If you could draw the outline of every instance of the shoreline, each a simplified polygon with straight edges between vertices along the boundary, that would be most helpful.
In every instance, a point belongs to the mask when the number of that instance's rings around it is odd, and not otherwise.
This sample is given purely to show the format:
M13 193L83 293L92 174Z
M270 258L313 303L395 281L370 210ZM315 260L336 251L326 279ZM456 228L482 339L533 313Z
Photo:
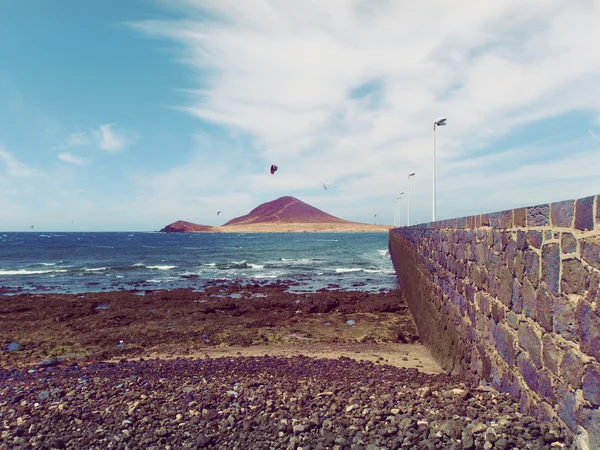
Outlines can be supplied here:
M209 226L191 223L190 222L178 221L164 228L159 232L174 233L360 233L387 233L394 228L392 225L385 225L354 223L297 223L275 222L268 222L249 224L238 224L223 226Z

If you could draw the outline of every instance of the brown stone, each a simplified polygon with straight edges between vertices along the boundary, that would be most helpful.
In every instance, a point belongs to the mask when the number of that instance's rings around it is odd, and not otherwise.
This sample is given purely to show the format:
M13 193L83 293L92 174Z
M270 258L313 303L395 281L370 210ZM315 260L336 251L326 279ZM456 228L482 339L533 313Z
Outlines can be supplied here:
M513 212L513 219L514 227L525 227L526 225L527 208L520 208L519 209L515 209Z
M562 263L561 291L566 294L583 294L588 289L589 283L589 273L580 261L576 259L570 259L568 260L563 260Z

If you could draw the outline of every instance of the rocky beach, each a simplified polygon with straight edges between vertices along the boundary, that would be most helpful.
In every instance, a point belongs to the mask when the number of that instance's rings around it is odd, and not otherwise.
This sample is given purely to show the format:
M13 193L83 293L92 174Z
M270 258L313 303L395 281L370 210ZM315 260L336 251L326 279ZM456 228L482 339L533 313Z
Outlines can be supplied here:
M561 430L521 414L514 400L487 387L476 387L442 373L421 345L400 290L374 293L323 290L308 294L291 294L284 283L231 284L217 281L202 293L189 290L104 292L72 295L51 294L3 296L0 304L2 349L0 379L0 449L106 449L175 449L180 448L251 449L547 449L568 447L571 443Z

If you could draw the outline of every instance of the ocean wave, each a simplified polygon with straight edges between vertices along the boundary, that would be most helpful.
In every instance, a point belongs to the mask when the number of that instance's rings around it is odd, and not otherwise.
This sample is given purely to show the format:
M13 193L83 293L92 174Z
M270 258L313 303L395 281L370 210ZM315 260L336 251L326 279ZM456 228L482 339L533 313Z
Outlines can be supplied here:
M336 268L335 271L336 273L340 273L355 272L361 271L364 269L358 268Z
M153 265L151 266L147 266L145 267L149 269L162 270L169 270L177 267L178 266L170 265Z
M5 275L5 276L24 275L49 274L56 273L63 273L69 271L66 269L60 269L40 270L36 270L19 269L15 270L0 270L0 276Z
M95 272L104 271L110 269L109 267L100 267L98 268L87 268L81 269L82 271L87 272Z

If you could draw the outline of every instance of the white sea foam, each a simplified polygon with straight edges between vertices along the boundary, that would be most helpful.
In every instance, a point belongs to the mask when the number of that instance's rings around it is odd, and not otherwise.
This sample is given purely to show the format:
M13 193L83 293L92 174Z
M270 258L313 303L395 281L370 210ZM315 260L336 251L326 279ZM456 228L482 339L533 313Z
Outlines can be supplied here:
M61 273L69 271L63 269L59 270L33 270L19 269L17 270L0 270L0 276L4 275L8 276L11 275L33 275L38 274L57 273Z
M88 268L82 269L86 272L96 272L103 271L108 269L108 267L102 267L98 268Z
M178 266L170 265L155 265L151 266L147 266L148 269L165 270L169 270L177 267Z
M336 267L335 272L338 273L357 272L362 270L364 269L358 268L337 268Z

